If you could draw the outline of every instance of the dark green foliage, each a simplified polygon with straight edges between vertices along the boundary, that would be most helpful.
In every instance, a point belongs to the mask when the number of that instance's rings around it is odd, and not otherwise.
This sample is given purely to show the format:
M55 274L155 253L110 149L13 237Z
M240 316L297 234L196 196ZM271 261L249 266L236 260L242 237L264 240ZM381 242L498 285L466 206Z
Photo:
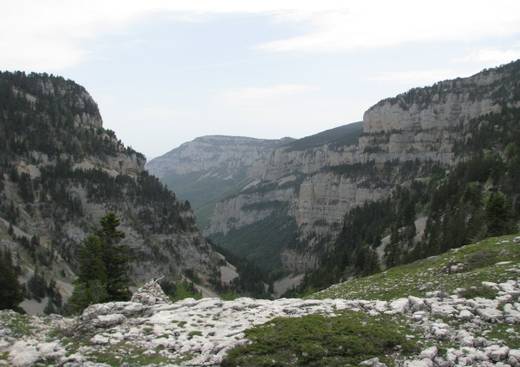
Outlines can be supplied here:
M39 301L46 296L46 290L47 286L43 275L36 269L34 273L27 283L27 288L33 298Z
M103 244L99 237L95 235L91 235L84 241L79 253L79 269L78 278L75 283L75 288L67 306L67 311L71 313L78 313L91 304L104 302L108 300L107 285L107 276L105 264L103 258L104 249Z
M79 252L79 271L74 290L67 306L68 313L79 313L90 304L111 301L126 301L130 298L128 273L129 267L129 256L127 247L119 243L124 238L124 234L118 230L119 220L114 213L109 213L100 220L101 228L94 234L85 239Z
M485 206L485 216L487 227L487 231L489 235L498 235L506 233L511 233L514 229L514 225L511 208L511 205L507 197L501 192L492 192L487 199Z
M26 156L29 162L35 159L26 153L32 150L44 153L51 159L57 158L62 152L66 152L75 158L80 159L87 156L94 156L102 158L107 155L114 155L122 150L129 154L134 154L141 159L145 158L130 148L123 148L121 142L116 139L112 131L100 128L78 129L75 123L77 117L85 114L100 121L99 109L92 99L83 97L80 102L78 96L87 96L85 89L72 81L46 74L26 74L22 72L0 72L0 156L0 167L14 157ZM37 97L35 102L25 96L25 94Z
M218 234L211 236L211 240L220 246L228 250L237 256L245 259L253 263L264 272L269 272L281 269L281 264L280 255L284 248L300 246L297 237L297 226L293 218L287 214L287 207L284 205L272 211L270 215L263 219L250 225L243 226L238 229L232 229L226 235Z
M120 224L119 220L114 213L109 213L100 220L101 228L97 234L103 246L103 254L102 259L105 265L107 282L106 287L108 299L115 301L125 301L130 298L128 270L129 272L129 255L127 247L119 243L124 237L124 233L116 229Z
M210 241L215 250L225 256L226 260L230 263L235 266L237 272L239 277L234 279L229 287L222 287L219 279L214 286L220 294L231 291L236 292L240 295L257 298L269 298L269 293L265 290L265 285L271 282L269 275L256 266L253 262L238 256L229 250L215 244Z
M487 287L483 286L474 286L476 287L471 287L466 289L459 294L461 297L468 298L478 298L476 297L484 298L493 299L497 297L498 293L498 291L492 288Z
M183 281L175 282L168 280L160 280L160 285L166 295L174 302L187 298L193 298L198 299L202 298L201 292L196 288L192 282L187 281Z
M252 343L240 346L231 350L222 363L222 367L239 366L280 366L358 366L361 361L376 357L390 365L394 365L394 360L389 356L399 351L402 357L417 352L416 342L407 339L405 335L413 335L412 331L391 318L387 316L372 317L360 312L346 312L336 317L329 317L318 315L311 315L295 318L278 318L262 325L246 331L246 336Z
M12 254L8 251L0 251L0 309L16 309L18 304L23 300L23 290L17 279L17 273L12 261Z

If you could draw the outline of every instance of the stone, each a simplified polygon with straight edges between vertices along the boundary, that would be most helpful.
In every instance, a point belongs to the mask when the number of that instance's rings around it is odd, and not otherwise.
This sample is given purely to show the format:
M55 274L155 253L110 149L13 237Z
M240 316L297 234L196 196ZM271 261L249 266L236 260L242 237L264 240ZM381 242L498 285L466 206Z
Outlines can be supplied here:
M94 327L105 328L114 326L123 323L126 319L125 315L119 314L110 314L108 315L100 315L96 317L98 318L93 319L91 322Z
M9 354L9 361L13 367L27 367L32 366L39 360L41 356L35 345L31 344L26 341L22 340L23 341L17 341L11 348Z
M406 367L433 367L434 365L432 360L428 359L415 359L417 360L406 361L404 365Z
M435 345L424 350L419 354L419 358L432 360L436 357L438 352L438 349Z
M458 315L457 317L460 319L465 320L469 320L473 318L474 317L473 313L472 313L468 310L461 310Z
M391 310L397 313L403 313L407 311L409 307L409 299L407 298L400 298L390 302L389 306Z
M411 296L408 297L410 308L413 312L418 311L424 310L427 306L422 298Z
M97 334L91 338L90 341L91 343L99 345L105 345L109 343L109 338L105 336L100 334Z
M482 317L485 321L492 322L497 322L497 321L502 319L503 317L503 313L499 310L495 308L482 308L484 309L479 309L477 310L477 314Z
M509 350L510 349L506 346L501 347L497 345L491 345L493 346L486 347L485 350L487 354L488 357L495 362L503 361L504 360L508 357Z
M138 289L133 295L130 302L140 303L148 306L158 304L167 304L172 302L164 292L156 279L148 282Z
M515 367L519 367L520 365L520 349L510 349L508 355L508 362L511 366Z
M361 362L360 361L359 366L374 367L386 367L386 364L380 362L378 357L375 357Z
M451 304L440 303L435 302L431 304L431 311L432 315L435 315L444 317L448 317L452 315L453 314L457 313L457 311Z

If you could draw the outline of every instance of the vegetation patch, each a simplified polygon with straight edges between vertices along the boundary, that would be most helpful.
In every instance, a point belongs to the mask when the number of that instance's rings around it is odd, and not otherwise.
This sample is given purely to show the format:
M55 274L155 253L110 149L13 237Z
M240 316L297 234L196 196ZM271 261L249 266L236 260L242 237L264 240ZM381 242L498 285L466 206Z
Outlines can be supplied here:
M29 335L32 333L32 328L30 322L30 316L23 315L16 313L10 313L8 314L0 314L0 325L2 325L10 330L10 334L15 337L21 337Z
M111 366L120 366L124 364L132 366L138 366L154 364L165 364L173 362L168 358L154 351L148 351L142 348L136 347L128 343L120 343L108 348L103 351L99 351L90 355L93 361L100 363L105 363Z
M485 331L484 332L485 337L491 340L500 341L509 347L514 349L520 348L520 325L514 324L513 325L500 323L491 325L491 328Z
M252 343L240 346L231 350L221 366L358 366L360 362L375 357L391 366L395 365L395 358L409 355L417 351L416 342L407 338L407 335L413 335L413 331L397 318L386 315L372 317L360 312L345 312L337 316L329 317L321 315L310 315L298 318L277 318L265 324L246 331L246 336Z
M438 290L453 293L458 288L465 288L466 295L470 296L475 295L493 297L492 290L482 288L482 281L501 283L513 277L513 272L520 267L520 244L513 242L514 235L494 237L456 249L451 250L441 255L419 260L412 263L391 268L386 271L368 276L354 279L338 284L310 296L307 298L338 298L361 299L376 299L389 300L410 295L424 297L428 291L434 291ZM453 264L462 264L463 271L454 273L446 271Z

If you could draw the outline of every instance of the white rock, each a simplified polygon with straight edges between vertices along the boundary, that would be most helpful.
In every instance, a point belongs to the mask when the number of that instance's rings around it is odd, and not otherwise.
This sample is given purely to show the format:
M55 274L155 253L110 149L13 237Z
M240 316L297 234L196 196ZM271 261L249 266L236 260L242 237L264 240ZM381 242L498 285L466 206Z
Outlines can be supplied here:
M103 335L99 334L97 334L90 339L90 342L93 344L101 345L105 345L109 343L109 338Z
M429 359L424 359L420 360L418 359L416 360L406 361L404 365L406 367L433 367L433 361Z
M419 311L422 310L426 308L426 305L423 299L418 297L413 296L409 296L408 298L411 310L415 312L415 311Z
M438 349L435 345L424 350L420 353L419 358L426 359L430 359L430 360L434 359L437 355L438 351Z
M409 307L409 302L408 298L400 298L390 302L389 306L394 312L399 313L403 313L407 311Z
M34 345L32 345L23 340L21 341L17 341L11 348L9 355L9 361L13 367L25 367L32 366L39 360L41 356L39 352Z
M457 317L460 319L465 320L469 320L473 318L474 317L473 313L472 313L468 310L461 310Z
M477 314L479 315L485 320L489 322L495 322L503 318L503 313L499 310L495 308L482 308L484 309L479 309L477 310Z
M126 319L125 315L119 314L110 314L108 315L99 315L96 319L92 320L93 325L97 327L102 327L104 328L109 327L123 323Z
M515 367L519 367L520 365L520 350L518 349L510 349L509 351L508 358L508 362L511 366Z
M431 304L431 311L432 315L447 317L451 316L453 314L457 313L457 310L452 306L448 304L434 302L434 303Z
M499 289L498 284L493 282L483 281L481 284L486 287L498 290Z
M487 354L490 359L496 362L498 362L506 359L507 357L509 352L509 348L506 346L501 347L497 345L493 345L485 348Z

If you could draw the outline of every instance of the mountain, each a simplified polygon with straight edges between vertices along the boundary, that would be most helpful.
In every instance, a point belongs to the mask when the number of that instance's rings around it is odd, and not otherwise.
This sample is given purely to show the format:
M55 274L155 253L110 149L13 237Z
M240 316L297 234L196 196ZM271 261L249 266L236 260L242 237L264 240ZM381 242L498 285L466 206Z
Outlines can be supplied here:
M462 245L473 239L493 233L486 212L489 201L500 201L504 195L503 205L511 208L507 214L510 231L519 217L518 190L514 184L518 165L518 121L520 102L520 60L497 68L485 70L470 77L439 82L430 87L418 88L381 101L365 112L362 123L351 124L277 147L264 157L254 162L254 180L234 193L217 202L205 233L216 243L249 260L278 277L288 275L281 282L293 284L304 280L302 274L311 274L305 282L318 288L361 272L369 272ZM450 224L461 230L450 244L448 237L438 235ZM456 216L457 222L450 223L448 213ZM469 186L473 192L464 192Z
M216 202L236 193L260 174L255 167L256 162L261 161L277 147L292 141L291 137L277 140L271 140L229 136L204 136L183 144L167 153L150 161L145 165L148 171L158 177L181 198L189 201L196 214L198 223L203 228L207 227Z
M163 276L170 279L188 278L208 288L221 284L220 270L226 268L228 281L235 276L223 257L215 251L198 230L188 203L178 200L173 192L167 189L144 169L145 159L143 155L124 145L113 132L104 128L97 105L84 88L72 81L50 75L1 72L0 78L0 242L2 251L8 250L14 261L21 281L27 289L26 299L20 306L30 313L41 312L46 305L53 309L59 308L70 294L78 263L78 247L85 236L95 230L101 217L108 211L115 212L121 221L120 229L126 234L123 242L131 249L131 277L135 286L150 278Z

